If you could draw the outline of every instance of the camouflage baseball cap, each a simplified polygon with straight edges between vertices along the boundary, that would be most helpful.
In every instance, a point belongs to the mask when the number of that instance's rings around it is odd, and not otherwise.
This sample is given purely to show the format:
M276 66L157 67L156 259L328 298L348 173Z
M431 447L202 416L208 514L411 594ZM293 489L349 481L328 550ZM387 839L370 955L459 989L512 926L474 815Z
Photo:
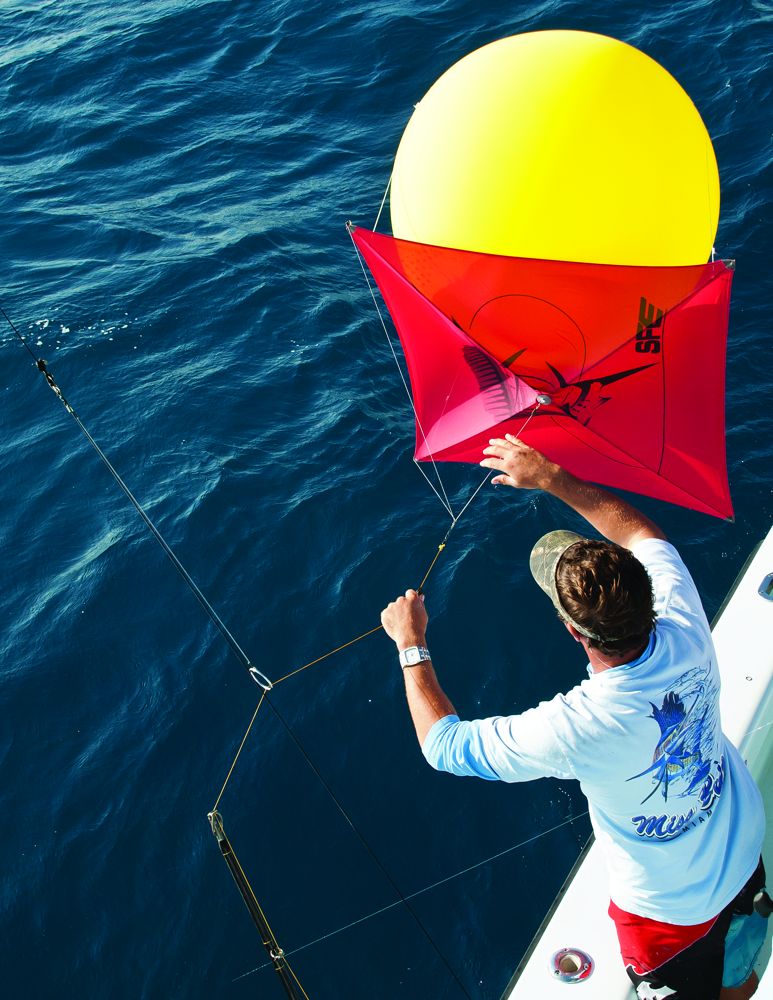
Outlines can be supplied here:
M581 634L595 641L603 641L601 636L573 620L562 605L557 589L556 572L559 561L567 549L578 542L586 540L581 536L568 530L554 530L541 537L534 546L530 555L530 570L535 580L542 590L548 595L562 619L568 622Z

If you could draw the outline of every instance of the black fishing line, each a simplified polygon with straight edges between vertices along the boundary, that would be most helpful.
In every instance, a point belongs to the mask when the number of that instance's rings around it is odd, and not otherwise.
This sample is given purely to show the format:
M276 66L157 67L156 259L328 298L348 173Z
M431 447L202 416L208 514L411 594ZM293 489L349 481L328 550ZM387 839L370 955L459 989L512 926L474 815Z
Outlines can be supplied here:
M178 558L113 465L89 432L74 409L66 399L44 360L36 357L23 336L14 324L2 306L0 311L20 341L32 358L48 384L110 473L113 478L153 535L173 565L254 681L268 691L271 687L271 683L251 662L249 658Z
M330 797L365 849L392 888L399 900L406 908L441 960L447 970L465 997L472 999L456 973L411 904L407 900L386 868L377 856L364 836L352 820L328 783L310 757L293 730L270 699L266 697L266 702L285 729L312 770L328 793Z

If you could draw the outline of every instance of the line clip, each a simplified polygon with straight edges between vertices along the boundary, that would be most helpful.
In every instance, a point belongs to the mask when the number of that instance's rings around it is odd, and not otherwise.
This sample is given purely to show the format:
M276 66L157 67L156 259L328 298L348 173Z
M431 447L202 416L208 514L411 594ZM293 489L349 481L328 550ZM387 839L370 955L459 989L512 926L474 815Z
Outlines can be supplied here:
M207 814L212 831L218 842L222 842L225 838L225 836L221 814L216 810L214 810Z
M74 411L63 395L51 372L47 367L47 362L41 358L36 361L37 369L43 374L49 386L62 403L67 411L71 415L75 416Z

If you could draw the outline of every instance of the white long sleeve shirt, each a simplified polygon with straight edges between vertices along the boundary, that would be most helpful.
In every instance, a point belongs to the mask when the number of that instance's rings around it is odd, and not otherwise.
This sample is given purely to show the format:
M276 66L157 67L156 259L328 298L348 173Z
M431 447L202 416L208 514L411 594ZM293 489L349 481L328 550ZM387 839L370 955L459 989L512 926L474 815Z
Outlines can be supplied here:
M632 549L652 578L658 622L645 652L635 661L594 674L570 691L519 715L464 722L450 715L434 724L423 744L424 757L438 770L513 783L547 776L578 779L588 800L592 826L608 862L612 900L625 911L669 923L691 925L714 917L735 897L756 868L764 835L765 820L761 796L739 753L722 733L719 711L720 679L709 625L692 578L671 543L649 538Z

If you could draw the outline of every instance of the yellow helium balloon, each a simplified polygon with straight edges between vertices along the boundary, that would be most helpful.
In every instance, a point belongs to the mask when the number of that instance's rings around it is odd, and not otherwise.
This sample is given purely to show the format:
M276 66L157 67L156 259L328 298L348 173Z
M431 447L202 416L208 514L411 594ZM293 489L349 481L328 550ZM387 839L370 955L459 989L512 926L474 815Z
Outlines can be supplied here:
M504 255L617 264L678 265L706 262L712 247L719 218L719 179L712 143L696 107L675 79L649 56L618 40L584 31L552 30L512 36L480 48L453 65L428 91L408 123L395 158L390 201L393 231L396 237L419 242Z

